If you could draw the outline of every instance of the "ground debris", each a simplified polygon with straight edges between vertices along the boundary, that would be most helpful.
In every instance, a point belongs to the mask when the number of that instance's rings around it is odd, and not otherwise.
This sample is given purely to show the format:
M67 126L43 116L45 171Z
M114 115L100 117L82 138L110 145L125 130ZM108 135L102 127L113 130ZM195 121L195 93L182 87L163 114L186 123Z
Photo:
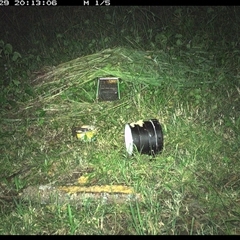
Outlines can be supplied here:
M70 188L80 189L74 192L71 190L68 191L68 186L57 187L49 185L41 185L39 186L30 186L24 189L22 193L18 196L23 200L28 200L39 203L44 204L69 204L78 206L82 206L88 201L105 204L115 203L120 204L126 203L132 201L141 201L142 198L140 194L132 192L121 192L99 191L94 191L98 187L97 186L92 186L88 188L93 190L87 191L87 187L82 188L82 187L78 188L78 186L71 186ZM103 189L107 189L105 185ZM98 186L99 188L102 186Z

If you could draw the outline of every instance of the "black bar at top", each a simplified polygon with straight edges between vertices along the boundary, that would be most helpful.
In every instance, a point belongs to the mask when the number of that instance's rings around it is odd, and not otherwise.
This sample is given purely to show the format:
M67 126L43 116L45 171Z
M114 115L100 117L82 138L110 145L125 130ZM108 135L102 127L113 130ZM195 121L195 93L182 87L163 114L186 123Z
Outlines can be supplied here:
M43 6L153 6L162 5L156 3L156 0L145 0L141 1L131 0L126 1L118 0L79 0L75 1L59 0L2 0L2 6L0 7L7 6L14 6L18 7L27 6L34 6L38 7Z

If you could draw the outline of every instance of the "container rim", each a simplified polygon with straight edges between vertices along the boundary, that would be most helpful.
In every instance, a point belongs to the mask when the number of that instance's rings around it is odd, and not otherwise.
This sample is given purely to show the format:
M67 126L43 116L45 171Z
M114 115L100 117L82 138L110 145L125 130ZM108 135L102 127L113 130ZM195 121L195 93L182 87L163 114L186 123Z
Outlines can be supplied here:
M126 149L129 155L132 155L133 151L133 140L131 128L129 124L126 124L125 127L125 143Z

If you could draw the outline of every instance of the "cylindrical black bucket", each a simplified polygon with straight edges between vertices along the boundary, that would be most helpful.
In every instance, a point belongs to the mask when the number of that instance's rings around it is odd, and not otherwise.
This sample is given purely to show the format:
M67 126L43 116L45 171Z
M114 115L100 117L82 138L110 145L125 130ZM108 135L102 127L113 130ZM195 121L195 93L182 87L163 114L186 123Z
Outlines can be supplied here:
M158 120L156 119L151 119L147 121L139 121L135 123L126 124L125 127L125 143L127 152L131 155L132 155L134 147L135 146L138 151L142 154L156 155L156 154L161 152L163 148L163 137L162 128Z

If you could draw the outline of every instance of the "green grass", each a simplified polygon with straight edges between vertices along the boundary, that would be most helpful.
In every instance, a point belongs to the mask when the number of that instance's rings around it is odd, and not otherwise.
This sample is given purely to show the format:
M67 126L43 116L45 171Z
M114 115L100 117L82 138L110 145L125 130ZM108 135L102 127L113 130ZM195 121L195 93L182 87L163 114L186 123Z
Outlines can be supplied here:
M7 62L8 70L0 70L9 82L2 81L1 89L0 152L1 158L0 181L0 234L158 234L162 235L169 234L222 234L239 235L240 213L239 184L240 104L238 35L239 7L156 7L137 7L94 8L87 14L81 7L73 9L60 7L55 10L29 14L30 23L38 19L37 27L28 26L28 31L22 33L18 42L11 41L23 30L19 24L10 30L4 29L7 34L0 36L4 42L0 43L2 48L0 61L2 65ZM122 185L131 187L142 196L140 200L124 201L113 203L89 199L76 203L68 201L56 203L55 195L45 202L41 202L38 198L25 198L26 193L32 196L31 190L40 185L62 186L76 184L77 177L89 175L90 181L87 185ZM156 117L162 125L164 137L164 150L154 158L136 153L131 157L127 155L124 140L124 127L126 123L142 119L147 120ZM120 78L121 99L113 102L99 102L95 100L97 87L96 78L106 75L112 75ZM72 125L93 124L98 128L97 140L93 142L82 142L70 136ZM12 24L20 13L16 10L7 18ZM48 14L52 15L52 25L47 28ZM31 43L30 48L26 48L26 39Z

